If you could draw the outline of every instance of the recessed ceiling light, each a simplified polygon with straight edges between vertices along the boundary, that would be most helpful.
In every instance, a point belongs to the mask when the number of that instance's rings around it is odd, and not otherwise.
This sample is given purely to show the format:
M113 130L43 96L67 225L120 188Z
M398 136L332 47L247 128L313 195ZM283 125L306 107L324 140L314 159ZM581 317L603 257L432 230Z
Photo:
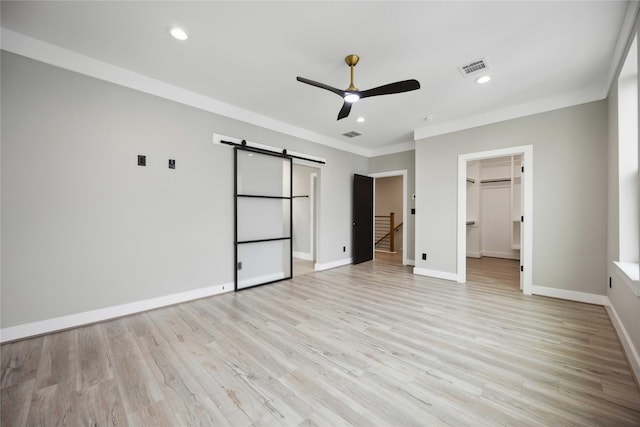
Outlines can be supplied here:
M178 40L179 40L183 41L188 39L188 36L186 32L182 29L178 27L175 27L171 26L173 27L168 27L167 30L171 36Z
M475 80L475 82L479 84L483 84L488 83L491 79L492 78L488 75L483 75Z
M356 120L358 123L362 123L365 122L365 118L361 116L356 119Z

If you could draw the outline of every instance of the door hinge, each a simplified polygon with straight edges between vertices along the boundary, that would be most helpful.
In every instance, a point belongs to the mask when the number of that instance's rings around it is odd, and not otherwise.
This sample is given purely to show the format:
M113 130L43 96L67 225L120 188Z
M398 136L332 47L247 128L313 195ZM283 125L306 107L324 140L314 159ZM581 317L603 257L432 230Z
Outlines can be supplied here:
M524 166L521 167L521 172L524 173Z
M522 264L520 267L520 271L523 272L524 270L524 268Z
M524 216L521 216L521 221L523 224L524 220Z

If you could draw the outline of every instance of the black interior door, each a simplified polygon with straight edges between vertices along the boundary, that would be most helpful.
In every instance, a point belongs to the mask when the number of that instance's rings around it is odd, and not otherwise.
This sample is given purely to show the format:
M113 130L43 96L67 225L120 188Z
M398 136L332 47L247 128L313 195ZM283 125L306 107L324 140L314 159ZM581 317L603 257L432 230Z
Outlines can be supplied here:
M365 176L354 174L353 187L353 225L352 229L353 259L353 265L374 259L373 258L373 251L374 247L373 236L373 178Z

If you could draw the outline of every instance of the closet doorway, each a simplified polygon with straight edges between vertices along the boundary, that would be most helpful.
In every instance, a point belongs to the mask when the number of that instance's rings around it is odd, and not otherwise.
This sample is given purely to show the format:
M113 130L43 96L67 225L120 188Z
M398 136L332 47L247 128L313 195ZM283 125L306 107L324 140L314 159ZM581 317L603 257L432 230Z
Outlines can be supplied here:
M525 294L531 294L532 246L532 206L533 202L532 181L532 146L517 147L460 155L458 163L458 257L457 266L459 282L466 282L468 273L471 280L501 280L511 283Z
M292 216L293 236L293 275L298 276L315 271L316 255L318 202L317 198L319 177L321 172L319 168L309 166L294 161L293 170L293 212Z
M466 252L467 262L466 276L468 282L496 284L506 288L521 288L520 279L520 248L522 200L521 184L522 154L469 161L467 163L467 219L466 224L467 246Z

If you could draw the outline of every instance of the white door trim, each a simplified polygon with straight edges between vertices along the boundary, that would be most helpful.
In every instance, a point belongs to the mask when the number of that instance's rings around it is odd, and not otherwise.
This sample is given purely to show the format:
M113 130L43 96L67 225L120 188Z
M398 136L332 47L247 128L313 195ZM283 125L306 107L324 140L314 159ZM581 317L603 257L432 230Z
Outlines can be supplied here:
M316 252L315 241L316 225L314 220L315 216L316 203L315 202L315 187L317 180L318 175L317 171L310 174L310 188L309 192L310 202L310 250L312 261L316 262Z
M524 268L521 285L523 293L527 295L532 295L532 269L533 191L533 145L520 146L479 152L462 154L458 156L458 207L457 230L457 281L461 283L466 282L466 194L467 162L476 160L522 154L522 164L526 173L522 189L524 222L522 227L523 233L521 237L521 264Z
M374 210L374 218L375 216L375 178L382 178L398 176L402 176L403 180L403 221L402 234L403 238L402 251L402 264L407 266L407 230L408 222L407 209L408 203L407 199L408 177L408 172L405 168L404 170L398 170L374 173L369 174L368 176L374 178L374 202L373 206ZM374 251L374 258L375 256L375 249ZM375 232L375 226L374 228L374 234Z

